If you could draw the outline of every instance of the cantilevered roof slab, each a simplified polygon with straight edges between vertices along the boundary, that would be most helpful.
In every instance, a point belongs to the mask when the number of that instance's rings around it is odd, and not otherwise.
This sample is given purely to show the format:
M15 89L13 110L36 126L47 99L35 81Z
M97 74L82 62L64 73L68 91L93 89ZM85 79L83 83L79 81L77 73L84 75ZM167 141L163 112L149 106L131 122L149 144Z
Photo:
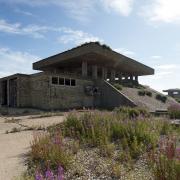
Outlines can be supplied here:
M101 45L98 43L91 42L72 49L56 55L47 58L37 62L33 63L33 69L36 70L41 70L43 71L54 68L67 68L65 67L72 68L81 67L82 61L87 61L88 65L97 65L115 69L117 71L124 73L141 76L144 75L153 75L155 70L151 68L130 58L116 52L104 45Z

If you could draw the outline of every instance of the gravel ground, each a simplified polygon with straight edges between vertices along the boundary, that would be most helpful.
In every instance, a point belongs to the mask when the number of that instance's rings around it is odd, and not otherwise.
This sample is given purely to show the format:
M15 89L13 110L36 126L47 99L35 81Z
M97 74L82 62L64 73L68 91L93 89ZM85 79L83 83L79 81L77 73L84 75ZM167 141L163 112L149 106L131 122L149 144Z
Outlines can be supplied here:
M27 153L29 151L30 145L30 141L32 140L33 136L33 132L31 131L23 131L15 133L11 133L7 134L4 132L9 131L10 131L14 128L20 128L21 126L16 123L11 123L11 120L17 119L21 119L18 122L26 126L39 126L46 127L63 121L64 120L64 116L56 116L40 118L41 117L35 118L33 115L33 119L31 116L23 116L21 117L10 117L6 118L4 117L0 117L0 180L11 180L20 175L27 169L24 165L24 160L23 155ZM8 119L8 124L7 122Z
M79 151L75 156L72 163L72 168L67 171L65 175L65 180L153 180L152 175L148 169L148 167L144 160L140 159L140 160L136 162L134 169L131 170L127 172L124 166L119 162L113 160L113 158L110 159L106 158L102 158L99 153L98 149L94 148L93 149L83 150L79 150Z

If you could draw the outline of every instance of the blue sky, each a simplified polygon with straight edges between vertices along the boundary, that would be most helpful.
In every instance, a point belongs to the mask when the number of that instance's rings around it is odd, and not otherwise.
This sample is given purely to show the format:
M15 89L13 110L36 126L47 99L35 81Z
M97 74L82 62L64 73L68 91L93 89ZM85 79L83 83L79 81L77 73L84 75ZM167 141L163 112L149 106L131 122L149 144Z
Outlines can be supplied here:
M140 82L158 90L179 87L180 77L180 0L87 0L0 0L0 77L19 72L22 73L32 73L32 63L43 58L47 57L71 48L85 42L94 41L99 41L108 45L113 49L123 54L133 58L154 68L155 72L155 76L146 76L140 78Z

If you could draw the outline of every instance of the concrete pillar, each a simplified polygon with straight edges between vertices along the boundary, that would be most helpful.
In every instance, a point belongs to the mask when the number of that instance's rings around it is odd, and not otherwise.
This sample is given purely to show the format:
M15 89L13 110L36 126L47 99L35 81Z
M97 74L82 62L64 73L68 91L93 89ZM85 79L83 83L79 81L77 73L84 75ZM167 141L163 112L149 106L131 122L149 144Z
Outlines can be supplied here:
M118 79L119 83L122 83L122 73L118 73L118 75L119 81Z
M83 77L87 77L87 61L83 61L82 64L82 75Z
M130 81L133 81L133 75L130 75Z
M97 79L98 75L97 69L98 71L97 65L93 65L92 68L92 75L94 79Z
M107 68L103 67L102 70L102 79L107 80Z
M135 76L135 81L138 82L138 76Z
M128 77L130 76L126 75L125 76L125 80L128 81Z
M115 73L116 75L115 70L111 70L111 74L110 81L114 82L115 80Z

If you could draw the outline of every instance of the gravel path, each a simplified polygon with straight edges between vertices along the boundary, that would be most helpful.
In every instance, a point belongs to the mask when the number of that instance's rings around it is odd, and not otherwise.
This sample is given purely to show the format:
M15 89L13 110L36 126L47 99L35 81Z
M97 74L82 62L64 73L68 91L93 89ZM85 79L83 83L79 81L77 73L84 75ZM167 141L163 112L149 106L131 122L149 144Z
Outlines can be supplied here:
M30 141L32 140L33 136L33 132L31 131L23 131L15 133L5 134L6 131L9 131L16 127L17 128L21 127L18 124L14 123L9 123L11 122L5 123L5 119L4 117L0 117L0 180L11 180L19 176L24 172L26 168L24 164L24 160L23 155L27 153L29 151L30 147ZM30 127L31 126L41 126L46 127L53 124L56 124L63 121L64 120L64 116L56 116L41 118L33 118L26 116L22 117L17 117L17 119L21 119L20 123ZM8 120L12 120L12 117L9 117Z

